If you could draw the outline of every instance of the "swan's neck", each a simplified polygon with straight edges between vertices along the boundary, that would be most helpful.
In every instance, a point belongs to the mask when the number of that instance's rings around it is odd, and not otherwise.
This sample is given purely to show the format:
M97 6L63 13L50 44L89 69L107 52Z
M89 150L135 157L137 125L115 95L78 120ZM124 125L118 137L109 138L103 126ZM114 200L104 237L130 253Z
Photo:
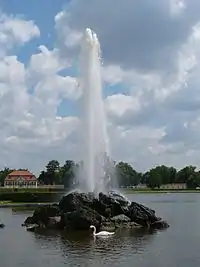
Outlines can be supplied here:
M93 236L94 235L96 235L96 227L94 226Z

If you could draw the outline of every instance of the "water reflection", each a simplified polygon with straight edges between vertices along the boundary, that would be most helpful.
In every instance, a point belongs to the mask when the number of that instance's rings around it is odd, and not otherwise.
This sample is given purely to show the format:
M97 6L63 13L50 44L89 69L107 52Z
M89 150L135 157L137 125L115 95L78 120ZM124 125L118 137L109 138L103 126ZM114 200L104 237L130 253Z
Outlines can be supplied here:
M12 214L15 215L20 214L18 215L23 214L21 215L27 214L27 217L29 213L30 214L32 215L35 209L31 208L30 209L28 208L20 208L16 207L11 209L12 210Z
M0 231L0 252L1 266L5 267L38 266L46 267L83 266L102 267L102 266L123 267L153 267L157 266L162 267L175 267L179 266L186 267L195 267L200 266L200 257L199 253L200 233L199 229L200 217L200 194L177 194L147 195L135 195L129 196L129 199L142 203L156 210L157 214L167 220L171 226L165 231L154 231L150 232L143 229L117 231L115 235L111 236L107 239L98 238L94 239L89 230L85 232L72 232L60 233L53 231L39 231L35 233L27 231L21 227L21 224L27 216L27 211L19 211L8 209L0 209L0 218L6 227Z
M103 259L108 262L112 262L120 257L126 258L131 256L133 252L133 254L142 254L145 249L149 246L157 234L157 231L148 231L143 229L125 230L124 229L119 231L114 235L106 238L98 237L93 237L90 232L71 232L59 234L59 233L52 231L39 231L36 233L32 233L35 242L40 248L45 249L52 249L53 246L55 251L62 252L62 257L67 258L68 262L72 262L76 261L77 266L79 264L83 264L83 262L92 261L99 262Z

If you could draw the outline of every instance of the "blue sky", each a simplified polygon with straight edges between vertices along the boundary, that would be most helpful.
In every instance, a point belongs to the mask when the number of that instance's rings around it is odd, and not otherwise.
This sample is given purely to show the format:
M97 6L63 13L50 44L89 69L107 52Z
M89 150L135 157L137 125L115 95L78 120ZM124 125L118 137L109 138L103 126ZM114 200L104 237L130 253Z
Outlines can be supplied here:
M2 11L7 13L10 14L17 14L28 20L33 20L36 22L39 27L42 34L42 38L47 38L49 34L51 34L49 35L55 34L54 29L54 18L56 14L62 10L62 8L70 1L59 0L55 1L51 0L42 0L44 1L37 0L33 1L19 0L21 1L13 0L1 0L1 7ZM44 41L44 43L48 41L46 39L42 39L40 41Z
M2 12L9 14L13 14L23 18L27 20L33 20L37 24L40 29L41 34L40 37L34 40L34 38L31 42L27 43L22 47L17 49L17 53L19 57L19 59L26 63L29 61L31 55L38 52L38 45L43 44L50 49L53 48L56 41L56 33L54 28L55 24L54 18L57 13L65 6L66 6L69 1L59 0L54 1L52 0L41 0L43 1L37 0L32 1L20 0L21 1L13 0L1 0L1 7Z
M1 0L1 8L2 12L9 14L16 14L21 17L27 20L34 20L40 29L41 34L39 38L31 41L31 42L24 45L23 47L19 48L17 52L20 59L26 63L29 59L32 54L37 52L38 48L37 49L38 45L43 44L50 49L52 49L54 45L55 41L55 35L56 33L54 27L55 24L54 19L55 15L61 10L63 6L67 4L67 1L60 0L52 1L45 0L43 1L37 0L33 1L19 0L21 1L13 0L8 1L6 0Z
M79 159L80 155L78 136L81 131L79 124L79 101L80 92L77 86L79 45L81 36L85 28L89 27L95 31L100 41L103 61L102 72L103 92L105 108L108 122L108 133L110 140L112 159L129 161L137 170L145 170L153 166L161 164L172 165L179 168L187 164L193 164L199 167L200 149L199 135L200 131L200 118L199 114L200 100L199 80L200 62L200 2L196 0L192 1L180 0L146 0L142 1L132 0L91 0L74 0L68 1L54 0L0 0L0 122L1 126L0 135L0 149L2 153L0 157L0 166L26 167L36 171L40 170L46 162L54 157L61 161L67 158ZM71 143L71 136L77 137ZM18 157L13 156L17 153Z
M27 65L29 61L32 54L38 53L38 46L41 44L45 45L50 51L55 46L56 40L55 21L54 19L57 13L61 11L63 7L67 7L67 4L71 1L57 0L56 1L50 0L46 0L42 1L38 0L34 1L20 0L21 1L13 0L9 1L5 0L1 0L1 7L2 11L11 14L16 14L20 17L28 20L32 20L36 23L40 30L40 37L31 41L31 42L25 44L21 47L13 50L17 55L20 61ZM59 116L69 116L78 114L76 104L72 101L66 100L62 100L60 106L58 107L57 114ZM58 73L62 76L68 75L73 76L77 76L77 71L76 64L74 63L75 66L68 69L64 69Z
M39 53L38 46L42 44L46 46L49 50L53 49L56 45L57 39L56 40L55 21L55 17L63 8L67 9L70 1L62 0L50 1L46 0L42 1L38 0L34 1L28 1L24 0L20 1L14 0L9 1L3 0L1 2L1 7L2 11L8 14L17 14L18 17L28 20L33 20L40 29L40 37L32 40L21 47L16 48L11 51L16 54L19 60L27 66L29 62L31 55ZM61 101L56 114L59 116L70 116L78 114L76 102L65 99ZM127 91L125 85L120 83L112 85L105 83L103 88L103 92L104 98L111 94L114 94L122 92L126 93ZM78 75L78 68L77 55L75 55L73 65L58 72L62 77L67 75L75 77ZM32 92L33 88L28 91Z

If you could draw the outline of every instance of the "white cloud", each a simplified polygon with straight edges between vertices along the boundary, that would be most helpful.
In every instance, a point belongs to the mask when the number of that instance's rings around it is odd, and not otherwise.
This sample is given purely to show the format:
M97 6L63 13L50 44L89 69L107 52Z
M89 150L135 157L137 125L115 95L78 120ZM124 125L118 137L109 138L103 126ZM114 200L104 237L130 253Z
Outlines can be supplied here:
M167 164L176 166L180 168L186 164L195 164L199 167L198 161L200 144L199 139L200 123L199 119L200 101L199 79L200 63L200 51L199 46L200 42L199 35L199 21L191 27L191 31L186 40L182 43L177 51L176 63L177 67L177 71L166 76L159 72L151 71L147 73L142 73L135 68L126 70L117 65L105 66L103 72L104 80L112 85L124 83L129 84L129 91L130 95L125 96L120 94L109 96L106 101L109 114L118 130L119 124L122 133L118 135L114 142L114 133L112 133L112 140L115 144L114 154L121 155L120 159L125 158L135 166L141 169L147 168L159 164ZM159 129L163 129L163 134L152 139L152 133L156 133ZM142 137L145 132L144 128L140 127L146 127L147 135L147 139ZM126 128L131 136L129 139L126 130Z
M34 89L34 93L31 100L30 109L31 109L33 113L38 115L43 114L44 117L53 117L55 116L60 103L62 99L69 99L73 100L77 99L80 94L79 88L78 88L76 79L72 77L66 76L68 77L64 77L56 75L52 75L52 76L43 77L36 85Z
M22 45L28 42L32 39L40 36L40 32L39 28L35 25L34 21L30 20L28 21L16 16L3 14L4 13L0 13L0 56L3 56L10 50L14 47L18 45Z
M186 5L184 1L178 0L170 0L170 8L172 15L179 15L186 9Z
M25 73L24 64L18 61L16 56L6 56L8 57L4 57L0 62L0 83L4 83L13 85L16 84L24 84L25 80L24 81L25 75Z
M53 51L49 51L45 46L41 45L42 46L39 46L40 53L32 55L30 60L29 69L30 70L32 76L35 73L41 76L46 75L52 75L56 73L60 70L65 66L61 61L57 54L57 50L55 48Z
M64 11L62 11L56 15L55 18L55 27L57 31L58 37L65 46L69 48L79 45L80 39L81 41L82 33L80 32L75 30L71 30L69 26L66 24L64 28L63 25L65 24L66 18L66 12Z
M22 45L40 34L39 28L33 22L11 16L1 15L1 20L0 35L4 36L8 42L2 43L1 51L0 66L0 121L1 125L0 134L0 146L2 158L0 158L0 166L20 167L28 167L38 172L40 168L43 168L44 164L54 156L52 151L57 151L55 157L63 160L63 156L70 146L66 147L62 144L67 143L68 138L75 131L78 126L79 122L78 118L72 116L66 117L58 117L57 112L62 99L71 99L73 102L80 94L76 78L68 76L60 76L58 72L69 67L68 61L59 57L57 49L49 50L43 45L39 46L40 53L31 55L30 61L27 67L14 55L10 56L9 54L12 48L17 45ZM59 158L58 150L62 156ZM0 39L3 42L5 39Z
M102 0L101 2L97 1L84 0L84 4L81 0L75 0L70 2L69 6L57 16L56 23L60 43L61 53L69 55L78 49L67 45L69 43L72 36L77 36L72 43L79 45L78 41L82 31L87 27L89 27L96 31L101 41L101 46L103 50L103 58L107 64L115 65L119 65L124 69L136 69L143 73L148 71L159 73L166 76L177 71L177 60L178 52L182 44L185 43L191 32L193 26L199 21L200 13L200 2L196 1L189 1L173 0L153 0L151 1L147 0L143 1L127 0L122 1L116 0L114 6L112 1Z
M119 83L123 81L124 82L127 80L123 78L125 74L124 71L119 67L121 66L115 65L107 65L109 66L104 66L102 69L102 74L103 80L111 85L114 85Z
M109 96L106 98L106 102L107 112L114 116L120 117L126 113L127 112L131 112L132 115L134 115L134 113L140 110L140 103L138 99L131 96L129 96L121 94L114 94L116 95Z
M135 127L129 127L129 128L122 126L110 126L110 133L112 137L112 153L116 155L116 160L123 160L131 163L136 169L140 170L144 170L162 162L165 149L159 142L165 134L165 132L163 128L154 129L154 127L143 126Z
M58 39L55 43L55 47L51 50L43 44L38 45L38 53L31 55L28 64L24 65L15 55L11 55L12 49L17 45L21 45L40 35L40 30L33 21L28 21L17 16L0 15L0 22L0 123L1 127L0 132L0 166L7 165L14 167L27 167L38 172L49 160L54 158L62 161L68 158L79 159L79 135L81 131L78 117L70 113L68 117L60 117L58 113L59 106L63 100L75 102L81 94L76 77L60 75L63 70L68 73L67 68L71 68L76 60L83 28L90 26L97 31L100 38L103 59L102 74L104 83L113 87L118 86L118 91L114 94L106 92L105 106L107 112L112 155L114 159L127 161L133 164L138 170L144 170L158 164L167 164L181 167L185 164L196 164L200 166L198 159L200 155L200 143L199 139L200 127L199 111L200 107L199 73L200 69L200 11L198 14L198 3L167 0L152 0L150 6L149 1L116 1L114 6L108 1L85 1L73 0L67 11L62 9L55 18L55 29Z

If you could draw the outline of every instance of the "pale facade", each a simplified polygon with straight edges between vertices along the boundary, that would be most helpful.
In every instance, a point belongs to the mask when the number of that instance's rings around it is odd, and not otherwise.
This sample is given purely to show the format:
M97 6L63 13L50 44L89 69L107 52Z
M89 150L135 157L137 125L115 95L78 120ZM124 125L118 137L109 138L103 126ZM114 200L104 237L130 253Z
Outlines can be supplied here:
M173 183L171 184L165 184L160 186L160 189L187 189L187 184L185 183Z
M33 174L28 171L13 171L7 176L4 182L4 187L9 188L37 188L38 184L37 178Z

